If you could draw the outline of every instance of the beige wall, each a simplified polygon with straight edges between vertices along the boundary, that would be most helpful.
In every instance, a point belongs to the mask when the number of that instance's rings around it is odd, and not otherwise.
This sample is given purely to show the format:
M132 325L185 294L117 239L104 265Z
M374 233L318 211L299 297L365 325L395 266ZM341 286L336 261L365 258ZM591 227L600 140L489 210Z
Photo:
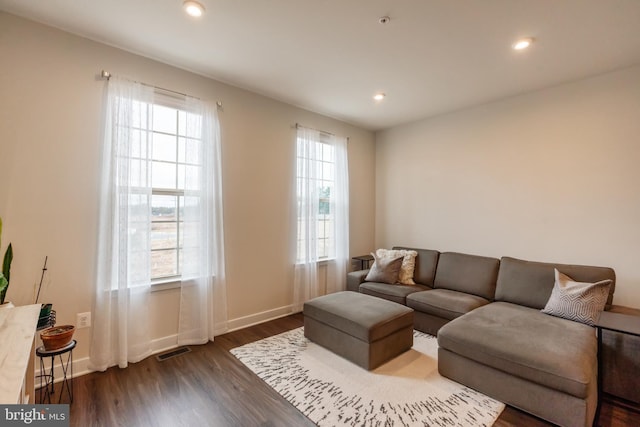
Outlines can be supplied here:
M618 283L614 303L640 308L640 166L640 66L631 68L390 129L376 135L376 246L409 245L446 251L458 251L498 257L505 255L534 260L611 266L617 271Z
M224 204L229 317L233 328L289 312L292 301L292 266L288 264L289 201L293 167L296 122L348 137L351 195L351 230L350 249L353 254L367 253L374 247L374 188L375 150L374 136L371 132L160 63L0 12L0 212L5 224L4 242L13 241L15 252L12 279L8 297L17 304L31 303L34 282L38 282L44 257L48 254L50 286L43 298L58 311L58 324L75 323L76 313L90 311L95 270L95 257L98 204L97 194L100 165L100 123L105 82L97 77L102 69L148 83L225 104L220 116L222 133ZM177 330L177 291L154 292L153 320L159 348L170 342L164 339ZM77 331L79 346L75 356L79 360L88 354L88 329Z

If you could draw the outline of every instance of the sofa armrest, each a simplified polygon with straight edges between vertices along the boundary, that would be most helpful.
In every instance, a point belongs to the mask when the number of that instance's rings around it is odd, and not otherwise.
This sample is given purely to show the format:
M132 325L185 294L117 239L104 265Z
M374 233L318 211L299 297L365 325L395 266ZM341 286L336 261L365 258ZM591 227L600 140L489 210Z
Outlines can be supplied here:
M359 288L360 284L364 282L369 270L363 270L351 272L347 273L347 291L359 292Z

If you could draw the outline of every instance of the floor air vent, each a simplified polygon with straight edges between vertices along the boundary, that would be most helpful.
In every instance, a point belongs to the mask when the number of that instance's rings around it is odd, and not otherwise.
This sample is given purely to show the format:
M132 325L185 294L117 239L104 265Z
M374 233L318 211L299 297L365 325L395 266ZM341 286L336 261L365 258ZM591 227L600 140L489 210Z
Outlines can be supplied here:
M157 355L156 354L156 359L161 362L166 360L192 351L189 347L180 347L179 348Z

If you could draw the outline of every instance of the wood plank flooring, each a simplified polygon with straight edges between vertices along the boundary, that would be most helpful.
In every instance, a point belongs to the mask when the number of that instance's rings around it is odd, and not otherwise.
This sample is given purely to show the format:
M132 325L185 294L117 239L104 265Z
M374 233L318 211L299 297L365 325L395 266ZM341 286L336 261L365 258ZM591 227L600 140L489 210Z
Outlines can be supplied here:
M297 314L220 336L213 342L200 346L191 346L192 352L161 362L152 357L131 365L126 369L112 368L103 373L92 373L74 379L74 401L70 408L71 426L85 427L90 426L165 426L169 427L186 426L246 427L255 426L314 426L309 420L250 371L228 352L232 348L290 330L303 325L303 316ZM604 402L599 424L607 427L640 426L640 414L624 408L620 405ZM552 425L508 406L496 423L494 427L547 427Z

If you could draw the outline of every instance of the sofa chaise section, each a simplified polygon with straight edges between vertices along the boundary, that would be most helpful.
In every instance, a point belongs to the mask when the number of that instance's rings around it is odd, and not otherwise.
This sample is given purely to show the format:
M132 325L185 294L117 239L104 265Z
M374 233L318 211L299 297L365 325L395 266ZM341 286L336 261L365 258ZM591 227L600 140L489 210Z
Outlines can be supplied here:
M591 425L597 405L597 344L594 327L541 313L549 298L554 284L554 267L578 281L593 282L609 279L615 282L615 272L609 268L533 262L503 257L500 264L495 297L497 301L478 308L452 321L441 328L438 335L439 351L439 371L443 375L511 405L562 426L583 427ZM613 290L613 284L610 290L610 301Z

